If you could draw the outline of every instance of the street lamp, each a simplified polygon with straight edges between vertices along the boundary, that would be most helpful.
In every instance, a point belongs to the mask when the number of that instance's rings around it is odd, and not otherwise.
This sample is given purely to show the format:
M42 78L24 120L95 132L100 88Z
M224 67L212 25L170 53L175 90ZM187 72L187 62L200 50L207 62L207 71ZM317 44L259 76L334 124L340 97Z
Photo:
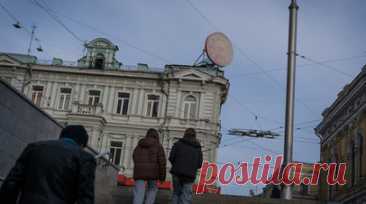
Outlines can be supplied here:
M15 23L14 22L13 27L14 27L18 29L22 28L22 26L21 26L19 21Z
M296 53L296 48L297 26L297 12L299 8L295 0L291 0L291 3L289 7L289 13L290 11L289 20L289 28L288 51L288 59L287 82L286 105L285 128L284 156L283 169L288 163L292 162L293 156L293 137L294 121L295 89L295 85ZM282 198L288 200L292 199L291 186L284 185L282 193Z

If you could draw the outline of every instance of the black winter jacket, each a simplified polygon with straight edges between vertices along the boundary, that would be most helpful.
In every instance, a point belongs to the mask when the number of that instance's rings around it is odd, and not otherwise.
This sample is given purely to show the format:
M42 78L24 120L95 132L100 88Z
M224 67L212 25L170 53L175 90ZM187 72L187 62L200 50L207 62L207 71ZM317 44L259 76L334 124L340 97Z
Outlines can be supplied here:
M94 204L94 183L96 164L94 157L85 151L72 141L62 140L57 141L48 141L29 144L22 153L15 165L11 170L0 189L0 202L5 204L15 204L19 196L19 203L24 204Z
M182 180L188 182L193 182L196 176L197 170L201 168L202 162L202 153L201 146L196 139L191 139L183 138L174 144L170 153L169 160L172 165L171 172L174 175L178 177Z

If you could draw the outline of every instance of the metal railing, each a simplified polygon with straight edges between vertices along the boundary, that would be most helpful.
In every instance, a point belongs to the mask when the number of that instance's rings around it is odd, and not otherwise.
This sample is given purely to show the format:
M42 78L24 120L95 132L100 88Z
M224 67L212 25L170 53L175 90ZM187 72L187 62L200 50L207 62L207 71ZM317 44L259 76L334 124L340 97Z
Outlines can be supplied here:
M104 110L103 109L103 105L101 103L96 105L82 104L77 101L72 104L72 113L74 113L86 115L98 115L102 114Z
M119 166L114 164L109 158L109 156L107 157L103 154L102 154L96 150L89 146L87 146L86 149L95 156L97 160L102 161L103 161L105 166L109 166L118 171L126 169L122 166Z

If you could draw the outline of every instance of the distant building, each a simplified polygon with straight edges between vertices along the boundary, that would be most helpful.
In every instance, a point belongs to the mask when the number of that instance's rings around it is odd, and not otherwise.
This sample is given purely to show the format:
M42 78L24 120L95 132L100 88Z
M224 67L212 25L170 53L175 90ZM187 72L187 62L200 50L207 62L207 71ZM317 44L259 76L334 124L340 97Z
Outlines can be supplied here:
M317 185L308 185L303 184L299 185L295 185L292 187L293 197L293 198L297 199L316 200L318 197L318 193L319 193ZM311 178L313 171L313 164L311 163L306 163L302 162L294 161L294 163L302 163L303 165L302 171L301 174L301 180L303 180L303 178Z
M291 189L292 191L292 196L294 199L311 200L317 200L318 198L318 194L319 190L317 185L308 185L302 184L300 185L293 185ZM269 198L278 198L278 194L281 188L281 186L275 186L272 184L270 184L263 188L262 197ZM311 178L313 170L313 164L309 163L294 161L294 163L302 163L303 165L301 175L301 180L306 177L307 178ZM276 191L278 192L273 192Z
M331 106L322 113L323 119L321 123L317 126L316 131L321 140L321 161L326 162L347 163L347 175L346 173L347 184L343 186L336 185L330 186L326 184L326 175L323 174L320 179L320 200L337 201L348 204L349 203L362 204L366 203L366 117L366 65L351 83L345 86Z
M67 62L55 57L51 62L44 62L32 56L8 53L0 53L0 76L26 95L36 104L58 121L64 124L83 124L87 129L90 135L90 145L99 151L104 152L109 151L114 164L124 167L126 175L131 176L133 167L132 152L137 143L145 134L148 128L157 128L161 133L161 142L168 154L173 143L183 136L184 130L189 127L195 128L198 133L198 138L203 146L205 160L216 161L216 150L221 140L220 127L220 113L222 105L225 101L228 93L229 84L228 80L224 78L223 71L211 65L203 66L173 65L167 65L162 69L151 68L145 64L139 64L135 66L127 66L117 61L115 57L118 47L105 38L98 38L86 44L86 55L79 59L77 63Z

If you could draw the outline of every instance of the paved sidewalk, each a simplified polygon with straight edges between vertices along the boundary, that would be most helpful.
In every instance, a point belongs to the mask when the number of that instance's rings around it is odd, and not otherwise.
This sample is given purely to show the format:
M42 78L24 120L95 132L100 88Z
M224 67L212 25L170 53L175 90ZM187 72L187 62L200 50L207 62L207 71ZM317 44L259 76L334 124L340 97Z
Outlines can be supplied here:
M278 199L268 199L248 197L240 196L218 195L206 195L200 196L194 195L194 199L193 203L196 204L316 204L320 203L316 201L300 200L295 200L289 201ZM132 204L132 188L120 187L112 192L112 204ZM156 204L169 204L170 200L171 192L168 190L159 190L157 197ZM102 204L107 204L106 202Z

